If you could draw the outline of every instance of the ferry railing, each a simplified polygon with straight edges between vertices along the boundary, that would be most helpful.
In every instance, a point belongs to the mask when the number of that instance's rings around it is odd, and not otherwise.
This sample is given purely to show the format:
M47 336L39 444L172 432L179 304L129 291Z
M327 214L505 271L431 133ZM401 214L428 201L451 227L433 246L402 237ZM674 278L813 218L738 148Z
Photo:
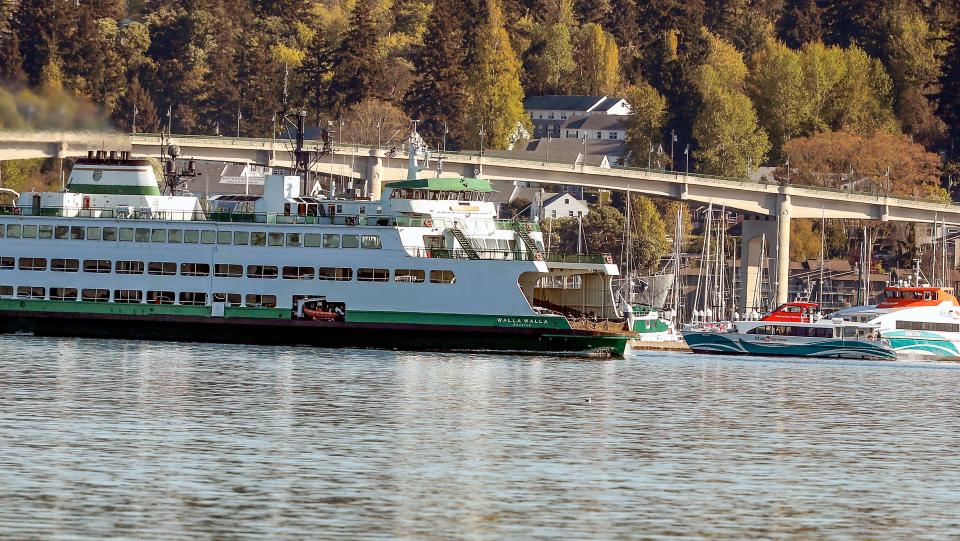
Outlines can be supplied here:
M479 250L474 250L481 260L528 261L543 261L551 263L602 264L609 264L613 261L609 254L580 254L564 253L536 254L519 250ZM458 249L411 247L406 247L407 253L414 257L446 259L473 259L465 251Z

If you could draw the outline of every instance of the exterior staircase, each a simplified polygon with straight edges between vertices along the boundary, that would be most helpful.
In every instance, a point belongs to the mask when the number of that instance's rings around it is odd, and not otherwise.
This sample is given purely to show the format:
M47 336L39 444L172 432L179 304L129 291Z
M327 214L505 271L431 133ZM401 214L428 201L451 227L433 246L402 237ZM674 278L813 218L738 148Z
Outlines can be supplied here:
M530 225L524 222L514 221L513 226L514 230L520 238L525 246L527 251L530 256L539 260L543 257L543 253L530 235Z
M480 259L480 255L470 238L466 236L462 230L454 226L451 230L453 236L459 243L462 249L469 259Z

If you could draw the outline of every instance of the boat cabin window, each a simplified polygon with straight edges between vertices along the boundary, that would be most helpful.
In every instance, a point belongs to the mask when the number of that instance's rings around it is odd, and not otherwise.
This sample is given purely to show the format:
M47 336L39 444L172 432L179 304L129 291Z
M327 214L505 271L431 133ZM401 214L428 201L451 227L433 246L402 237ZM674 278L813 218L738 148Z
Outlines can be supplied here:
M65 259L55 258L51 260L51 271L60 272L78 272L79 268L79 261L76 259Z
M86 234L86 239L89 240L100 241L102 238L102 228L98 227L87 227Z
M940 332L960 332L960 324L943 322L909 321L901 321L896 321L896 329L901 330L925 331Z
M308 233L304 235L304 247L321 247L321 235L313 233Z
M278 274L278 268L275 266L249 265L247 268L247 278L270 279L277 278Z
M243 231L235 231L233 234L233 245L240 245L244 246L249 245L250 241L250 233Z
M182 263L180 272L182 276L209 276L210 272L210 265L207 263Z
M148 274L153 275L176 275L177 267L176 262L149 262L148 267Z
M32 239L37 237L37 225L22 225L22 238L28 238Z
M250 244L254 246L266 246L266 232L251 232L251 240Z
M15 258L11 257L0 257L0 270L9 270L14 268L15 262Z
M237 293L214 293L213 298L213 302L225 302L226 305L236 307L240 306L242 303L242 298L241 294Z
M362 235L361 238L361 247L365 249L381 249L382 247L380 237L377 235Z
M251 307L255 307L276 308L276 295L266 295L248 294L246 297L246 306Z
M51 239L53 235L53 227L49 225L40 225L38 229L38 238L43 239ZM114 239L105 239L103 240L116 240ZM114 228L104 228L107 229L116 229Z
M142 303L142 291L136 290L114 290L114 302L119 303Z
M389 269L365 268L357 268L357 281L378 282L385 282L389 281Z
M20 238L21 234L21 225L17 224L8 224L6 227L6 238Z
M45 288L41 287L29 286L19 286L17 289L17 298L40 299L45 299Z
M115 273L120 274L143 274L144 270L144 263L141 261L133 261L119 260L115 262Z
M47 260L44 258L19 258L19 270L40 271L45 271L47 267Z
M184 305L192 305L199 306L206 305L206 300L207 294L204 292L181 292L179 295L179 304Z
M147 291L146 301L150 304L174 304L175 300L175 293L171 291Z
M224 277L239 278L243 276L243 266L238 264L215 264L215 277Z
M65 226L58 226L60 225L56 226L55 225L54 234L55 239L67 239L69 235L69 227Z
M341 248L359 248L359 237L356 235L342 235L341 244Z
M318 279L322 280L341 281L351 281L353 276L353 270L349 268L322 267L318 269Z
M110 291L107 289L81 289L81 300L91 302L109 302L110 298Z
M822 338L834 338L834 328L830 327L814 327L800 326L778 325L761 325L749 330L746 334L754 335L775 336L809 337Z
M126 242L134 240L134 232L132 228L120 228L118 232L118 237L119 241Z
M430 282L432 283L453 284L455 281L455 276L453 271L443 270L430 270Z
M184 230L184 243L190 243L195 244L199 242L199 230Z
M167 241L170 243L183 243L183 230L178 229L168 230L168 234Z
M214 244L216 239L216 231L212 230L201 230L200 241L203 244Z
M152 229L151 234L151 242L167 242L167 229Z
M83 265L83 271L91 273L110 273L112 268L112 262L109 260L84 260Z
M844 326L842 329L842 333L844 338L869 338L874 336L875 332L873 329L860 327L848 326Z
M299 280L307 279L312 280L314 277L314 271L313 267L291 266L284 266L282 275L283 279L301 279Z
M286 233L286 246L291 247L301 247L301 233Z
M284 246L284 234L277 232L270 232L268 235L268 246Z
M70 238L73 240L84 240L85 234L84 236L85 231L84 227L80 226L72 226L71 229Z
M924 300L932 300L932 292L928 291L924 291Z
M423 283L425 280L425 271L414 269L396 269L394 273L394 279L396 282L417 283Z
M135 231L134 240L137 242L149 242L150 238L150 230L146 228L136 228Z
M323 234L323 248L339 248L340 242L340 235L336 234Z
M50 288L50 300L67 301L77 301L78 290L75 288Z
M4 285L0 285L0 297L9 297L13 296L13 288L12 286Z

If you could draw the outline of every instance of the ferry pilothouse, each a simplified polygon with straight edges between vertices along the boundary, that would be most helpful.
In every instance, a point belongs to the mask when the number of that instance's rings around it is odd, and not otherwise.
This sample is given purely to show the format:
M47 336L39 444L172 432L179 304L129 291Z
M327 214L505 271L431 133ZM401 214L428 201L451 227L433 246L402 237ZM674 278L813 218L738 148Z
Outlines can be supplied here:
M268 175L262 196L221 195L203 202L195 196L162 194L150 163L124 153L98 151L75 163L64 192L20 193L11 205L0 208L0 331L46 335L437 350L541 351L622 355L630 338L612 293L611 280L619 271L608 256L547 253L536 223L497 220L495 204L487 201L489 181L469 178L416 178L385 184L381 192L365 199L328 199L301 194L300 176Z

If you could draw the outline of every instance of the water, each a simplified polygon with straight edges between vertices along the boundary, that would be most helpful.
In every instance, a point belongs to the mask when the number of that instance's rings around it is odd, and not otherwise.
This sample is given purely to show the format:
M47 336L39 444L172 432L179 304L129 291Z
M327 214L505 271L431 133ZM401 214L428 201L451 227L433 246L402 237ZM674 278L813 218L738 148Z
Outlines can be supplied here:
M939 538L960 536L959 367L948 365L772 361L651 353L610 361L498 356L151 343L0 336L0 538L23 539L242 539L535 539L778 538L782 539Z

